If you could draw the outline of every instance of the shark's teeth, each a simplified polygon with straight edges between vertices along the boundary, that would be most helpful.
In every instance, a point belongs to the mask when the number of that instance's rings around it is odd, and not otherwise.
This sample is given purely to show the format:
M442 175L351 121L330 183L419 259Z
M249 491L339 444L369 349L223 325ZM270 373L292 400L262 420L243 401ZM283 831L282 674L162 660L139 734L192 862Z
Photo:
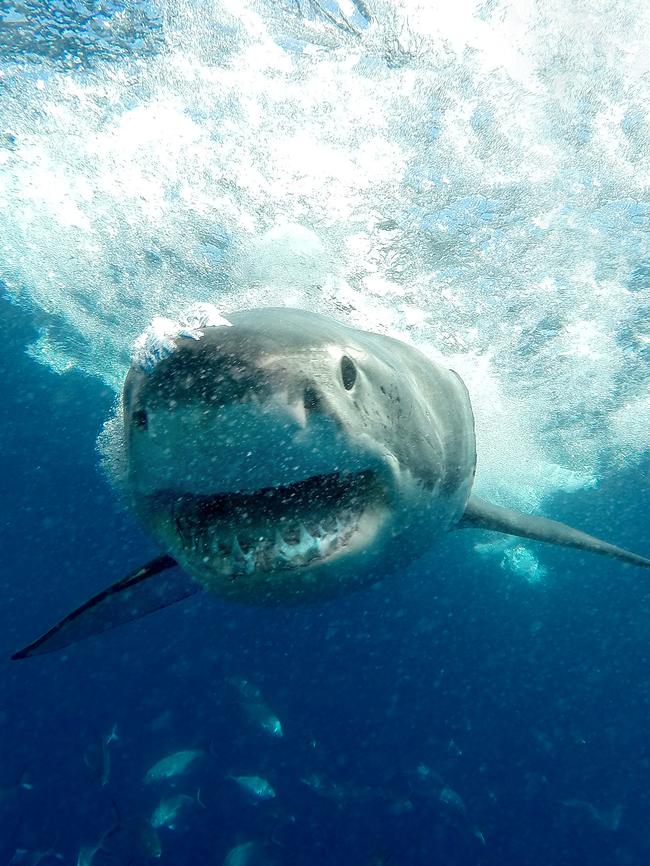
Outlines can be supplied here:
M306 554L316 551L318 546L316 541L308 531L302 522L300 525L300 538L299 542L300 552Z
M241 575L250 575L257 571L265 571L305 565L318 559L328 556L337 549L345 546L358 522L349 512L344 520L337 519L335 529L328 530L320 523L315 524L313 531L309 531L303 522L299 524L297 529L288 530L289 538L298 540L292 542L285 539L277 527L274 532L273 540L263 535L243 542L246 549L246 553L238 535L234 532L228 542L215 531L197 536L188 546L201 551L204 564L213 566L224 576L231 579Z
M256 560L253 548L246 553L243 551L238 538L236 534L234 534L231 548L230 561L235 571L250 575L255 571L256 565Z
M210 570L229 580L239 577L303 567L326 559L342 551L350 545L376 492L369 473L363 473L354 486L333 477L326 482L326 496L320 489L318 498L311 499L307 490L265 492L259 505L252 496L241 494L217 494L213 497L180 497L173 501L171 511L171 528L176 534L189 564L194 556L201 557L202 569Z

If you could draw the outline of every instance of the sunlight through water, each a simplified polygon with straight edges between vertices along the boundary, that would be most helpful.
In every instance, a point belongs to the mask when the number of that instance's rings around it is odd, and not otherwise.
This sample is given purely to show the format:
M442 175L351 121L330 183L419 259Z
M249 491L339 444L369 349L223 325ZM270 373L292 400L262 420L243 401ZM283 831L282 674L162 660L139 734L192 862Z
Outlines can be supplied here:
M163 4L87 5L84 43L66 54L40 50L39 27L75 29L73 22L18 1L5 16L0 69L0 276L10 297L32 314L41 335L29 353L58 372L75 367L120 389L134 340L154 316L174 316L194 302L214 302L223 313L242 307L289 304L327 313L349 324L397 336L455 367L469 385L477 420L479 492L515 507L535 508L553 491L581 489L636 458L650 445L650 198L650 58L643 35L650 26L650 6L642 0L575 2L456 2L439 17L426 2L274 0L172 0ZM74 14L62 2L58 15Z

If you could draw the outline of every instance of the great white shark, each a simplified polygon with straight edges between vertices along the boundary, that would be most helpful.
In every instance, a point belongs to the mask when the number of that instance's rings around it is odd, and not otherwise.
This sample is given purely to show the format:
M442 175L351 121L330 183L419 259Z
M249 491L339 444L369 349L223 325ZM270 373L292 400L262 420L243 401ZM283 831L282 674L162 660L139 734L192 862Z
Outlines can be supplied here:
M142 339L122 389L125 486L132 506L147 530L166 552L89 600L12 658L21 658L48 652L166 606L203 589L233 601L260 605L299 604L330 598L365 587L422 555L441 534L454 529L481 528L598 553L638 566L650 567L650 560L555 521L490 504L472 494L476 463L474 420L467 388L458 374L430 360L416 348L389 337L352 328L313 312L287 308L245 309L222 318L207 307L186 326L162 327Z

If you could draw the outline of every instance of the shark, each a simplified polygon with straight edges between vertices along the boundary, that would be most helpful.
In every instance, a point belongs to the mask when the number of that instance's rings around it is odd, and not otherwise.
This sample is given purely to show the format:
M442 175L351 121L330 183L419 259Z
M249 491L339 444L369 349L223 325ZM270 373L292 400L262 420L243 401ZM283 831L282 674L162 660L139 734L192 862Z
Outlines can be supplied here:
M164 552L98 593L12 657L18 659L49 652L205 591L235 602L265 606L313 603L364 588L422 556L446 532L464 529L488 530L597 553L640 567L650 567L650 560L557 521L492 504L473 494L476 465L475 421L468 391L460 376L407 343L388 336L356 329L313 311L289 308L263 308L235 311L224 318L211 304L191 309L180 321L157 318L137 341L121 395L123 414L120 447L124 460L124 489L135 515Z

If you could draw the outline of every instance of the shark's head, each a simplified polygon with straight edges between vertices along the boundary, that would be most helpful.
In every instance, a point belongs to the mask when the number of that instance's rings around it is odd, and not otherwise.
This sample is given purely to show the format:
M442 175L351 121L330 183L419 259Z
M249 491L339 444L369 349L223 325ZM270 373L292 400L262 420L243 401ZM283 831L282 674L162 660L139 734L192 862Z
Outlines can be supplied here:
M431 528L443 530L462 513L468 491L467 464L473 461L473 438L459 448L437 429L431 389L424 382L430 372L427 360L414 350L388 338L353 330L316 314L290 309L264 309L235 313L220 322L164 336L164 350L136 359L127 377L123 395L128 486L133 503L149 530L189 573L208 588L233 599L263 604L297 602L332 596L377 579L401 560L410 560L430 543ZM452 374L430 365L442 378L429 384L437 391L444 415L462 387Z

